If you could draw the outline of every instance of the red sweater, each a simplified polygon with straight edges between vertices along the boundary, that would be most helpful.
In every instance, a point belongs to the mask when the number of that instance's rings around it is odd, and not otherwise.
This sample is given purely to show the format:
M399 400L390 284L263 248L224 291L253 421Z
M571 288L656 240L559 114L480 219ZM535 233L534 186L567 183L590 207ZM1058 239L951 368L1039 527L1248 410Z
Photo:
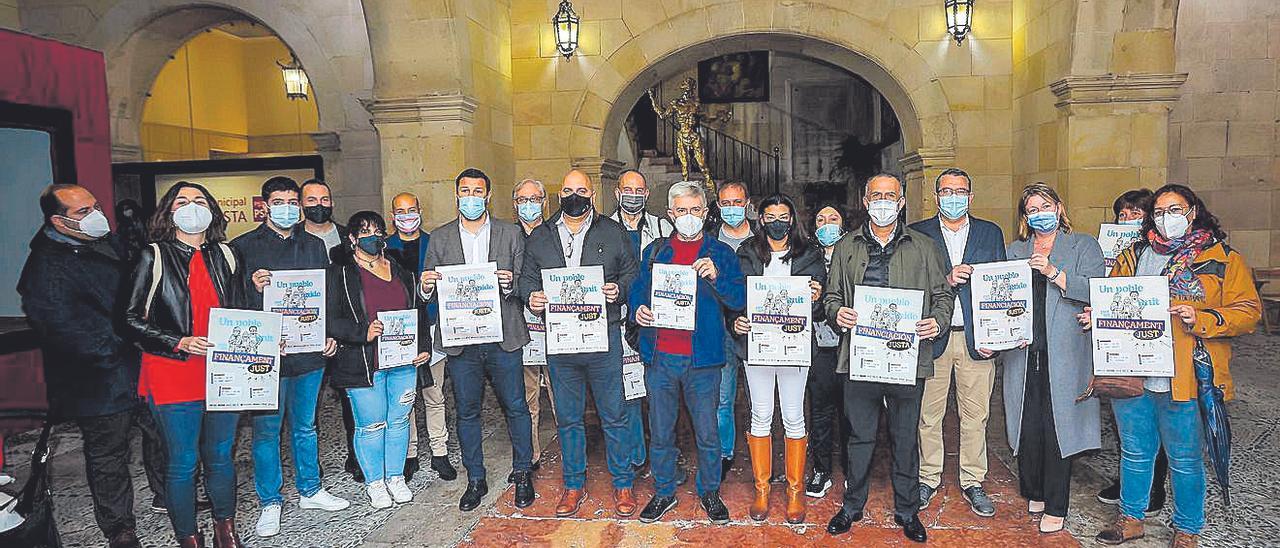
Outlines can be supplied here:
M147 353L143 353L141 360L141 369L138 387L139 395L145 398L150 397L156 405L201 401L205 400L206 356L190 355L184 360L178 360ZM221 305L201 252L197 250L190 260L188 284L192 317L192 336L207 337L210 309Z
M688 331L658 328L656 335L656 351L674 355L692 356L692 332ZM684 241L677 237L673 237L668 240L673 250L671 264L686 265L692 265L696 260L703 241L701 237L694 241Z

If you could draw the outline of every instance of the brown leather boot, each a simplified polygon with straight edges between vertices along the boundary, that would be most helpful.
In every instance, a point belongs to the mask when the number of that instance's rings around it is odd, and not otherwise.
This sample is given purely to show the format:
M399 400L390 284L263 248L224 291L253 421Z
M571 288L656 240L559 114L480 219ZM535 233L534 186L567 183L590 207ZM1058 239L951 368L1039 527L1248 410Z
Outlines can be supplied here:
M772 455L771 436L758 437L747 434L747 442L753 473L754 482L756 490L756 496L749 509L749 516L756 521L764 521L768 514L768 501L770 489L769 480L771 473Z
M202 532L197 532L197 534L181 539L179 541L180 548L205 548L205 544L204 537Z
M1145 536L1144 527L1144 522L1121 513L1116 516L1113 522L1096 535L1096 539L1099 543L1110 545L1118 545L1128 541L1138 539Z
M806 504L804 498L804 472L806 463L807 445L807 437L796 439L786 438L785 443L785 469L788 486L787 494L786 518L789 523L796 524L804 522L806 511Z
M214 526L213 548L245 548L235 528L234 518L216 519L215 517Z
M1170 548L1198 548L1198 543L1199 535L1181 532L1175 529L1173 538L1171 539Z

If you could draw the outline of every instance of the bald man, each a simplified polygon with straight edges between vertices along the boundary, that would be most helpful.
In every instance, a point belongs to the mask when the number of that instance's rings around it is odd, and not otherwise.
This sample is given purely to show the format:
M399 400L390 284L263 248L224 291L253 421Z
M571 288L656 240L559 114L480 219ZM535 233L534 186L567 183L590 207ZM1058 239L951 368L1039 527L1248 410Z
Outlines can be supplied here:
M576 514L587 495L584 489L586 462L585 430L583 420L588 385L594 399L606 440L607 465L613 480L613 500L615 512L620 517L632 516L638 507L632 488L635 472L631 462L631 445L624 406L621 326L624 316L621 307L627 298L627 290L638 273L638 259L632 251L630 237L619 223L597 214L594 209L595 186L589 176L577 169L566 174L559 193L559 211L531 233L526 241L523 270L520 276L519 290L530 312L543 315L549 301L543 290L542 275L544 269L602 266L604 279L600 290L606 301L608 350L603 352L551 354L556 349L550 346L547 358L563 456L563 490L556 508L557 517L566 517Z
M428 233L421 228L421 211L418 198L413 194L406 192L396 195L392 200L392 223L395 233L387 239L386 248L404 269L420 274L423 269L422 262L425 257L429 239Z

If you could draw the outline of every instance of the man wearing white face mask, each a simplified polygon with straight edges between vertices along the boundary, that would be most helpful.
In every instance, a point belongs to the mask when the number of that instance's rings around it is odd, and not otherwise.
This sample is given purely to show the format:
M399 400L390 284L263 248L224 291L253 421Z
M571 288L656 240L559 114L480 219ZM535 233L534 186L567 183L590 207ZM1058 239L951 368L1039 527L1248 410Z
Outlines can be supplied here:
M281 427L286 417L292 446L296 486L301 496L299 506L303 509L344 510L350 502L330 494L321 487L315 416L320 388L324 374L325 358L336 353L337 342L328 338L323 352L290 353L281 358L280 407L276 412L253 413L253 440L254 480L261 510L255 532L260 538L279 534L281 513L284 499L280 489L283 482L280 442ZM263 310L263 289L270 283L273 271L323 269L328 266L328 248L322 239L306 231L302 222L301 189L295 181L287 177L271 177L263 184L261 194L268 207L268 219L255 229L234 239L230 245L239 253L245 272L253 273L244 280L245 308Z
M131 475L128 467L132 427L137 424L143 435L144 460L153 496L152 506L164 507L165 489L163 473L167 463L162 440L150 414L136 396L140 357L136 349L115 331L112 311L123 305L116 290L127 271L128 250L115 234L110 233L110 225L93 194L79 185L52 185L41 194L40 203L46 223L33 238L18 286L27 320L38 336L43 356L51 417L74 420L82 436L86 470L98 525L112 548L137 547Z
M918 516L920 503L919 482L918 424L925 379L933 375L933 345L943 326L950 325L954 299L944 268L946 259L929 237L900 223L905 187L897 176L881 173L868 179L863 200L871 220L860 231L852 232L835 244L826 290L821 300L830 322L842 335L836 373L848 376L851 331L861 320L853 309L855 286L869 286L920 290L924 292L924 310L913 328L920 341L915 385L903 385L844 380L844 406L850 428L847 486L842 509L831 519L826 530L832 535L846 533L854 522L861 521L868 492L869 476L881 408L886 409L892 445L892 474L895 522L903 528L904 537L916 542L925 542L928 534Z

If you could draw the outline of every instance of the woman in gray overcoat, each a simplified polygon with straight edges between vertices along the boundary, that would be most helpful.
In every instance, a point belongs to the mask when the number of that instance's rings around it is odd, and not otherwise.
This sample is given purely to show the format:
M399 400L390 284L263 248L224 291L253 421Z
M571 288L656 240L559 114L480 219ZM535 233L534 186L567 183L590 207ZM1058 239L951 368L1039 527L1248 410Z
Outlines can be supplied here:
M1087 388L1092 374L1092 356L1088 334L1082 330L1077 318L1089 301L1089 278L1104 276L1103 256L1096 238L1072 231L1062 200L1052 188L1038 182L1025 188L1018 206L1018 239L1007 246L1008 260L1028 259L1033 271L1033 341L1026 347L1005 352L1003 390L1008 438L1018 462L1021 495L1029 500L1028 512L1041 514L1040 532L1049 533L1063 529L1068 504L1072 457L1080 452L1100 447L1100 416L1098 400L1093 398L1077 403L1075 398Z

